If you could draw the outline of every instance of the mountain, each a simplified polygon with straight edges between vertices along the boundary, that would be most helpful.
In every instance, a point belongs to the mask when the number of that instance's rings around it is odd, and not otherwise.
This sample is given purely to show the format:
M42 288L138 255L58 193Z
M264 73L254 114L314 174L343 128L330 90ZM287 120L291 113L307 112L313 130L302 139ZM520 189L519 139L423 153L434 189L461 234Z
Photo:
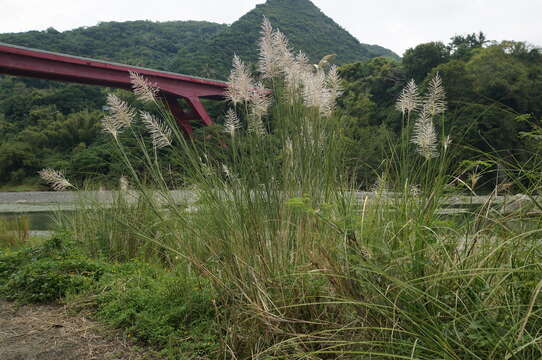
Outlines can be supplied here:
M257 43L260 36L260 28L264 15L268 18L274 27L278 28L289 38L292 48L304 51L313 62L317 62L324 56L332 53L337 54L335 61L339 64L363 61L380 56L399 58L395 53L380 46L363 44L327 16L309 0L268 0L243 16L236 22L202 44L194 44L181 50L177 59L173 65L173 70L181 73L197 75L214 78L225 78L229 71L234 53L238 55L245 61L255 63L258 57L258 47Z
M74 55L124 63L166 70L170 68L172 59L176 56L180 49L189 44L195 44L206 41L226 29L226 25L200 21L174 21L168 22L131 21L127 22L104 22L92 27L83 27L63 32L50 28L45 31L33 31L17 33L0 34L0 42Z
M104 22L92 27L83 27L68 31L60 32L52 28L42 31L32 31L21 33L0 34L0 42L81 56L106 60L212 78L226 78L231 66L231 61L234 53L240 55L245 61L255 63L258 57L257 43L260 36L260 26L264 16L289 37L291 46L295 49L304 51L313 62L317 62L324 56L332 53L337 54L335 61L340 64L357 62L380 56L399 58L394 52L377 45L363 44L327 16L309 0L269 0L264 4L259 5L230 26L202 21L174 21L161 23L148 21Z

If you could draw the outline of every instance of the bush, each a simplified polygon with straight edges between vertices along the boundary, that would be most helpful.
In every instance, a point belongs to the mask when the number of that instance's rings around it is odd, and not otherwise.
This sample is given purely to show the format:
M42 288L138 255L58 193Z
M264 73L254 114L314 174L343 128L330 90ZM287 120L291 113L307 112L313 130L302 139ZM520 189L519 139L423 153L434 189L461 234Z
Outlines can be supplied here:
M5 283L11 275L20 269L28 262L34 262L45 258L54 259L54 258L59 259L67 255L67 251L65 245L60 237L55 237L49 240L48 240L39 246L30 248L23 248L17 251L12 251L8 249L0 252L0 284Z
M181 353L193 356L209 354L217 349L218 331L215 322L215 308L213 300L216 296L207 282L182 272L167 272L160 268L155 268L150 265L137 262L121 265L103 277L94 289L97 297L98 318L118 328L123 328L131 336L139 340L177 354Z
M75 255L71 255L59 238L54 238L41 246L34 248L22 250L0 256L0 295L9 300L16 300L23 303L44 303L53 302L61 299L69 293L76 293L89 286L100 278L105 269L106 265Z
M88 287L102 275L104 266L101 264L85 259L76 259L48 260L44 259L37 262L28 264L12 274L7 282L2 288L5 295L8 300L17 300L24 303L49 303L63 298L69 293L77 293L83 289Z

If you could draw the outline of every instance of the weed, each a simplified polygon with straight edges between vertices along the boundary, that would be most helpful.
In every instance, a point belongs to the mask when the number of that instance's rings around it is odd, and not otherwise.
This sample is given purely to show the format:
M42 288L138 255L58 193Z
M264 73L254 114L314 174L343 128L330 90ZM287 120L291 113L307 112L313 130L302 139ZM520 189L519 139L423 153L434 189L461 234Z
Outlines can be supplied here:
M18 246L22 246L29 242L30 234L30 223L28 218L24 216L17 216L10 219L0 218L0 248L12 248Z

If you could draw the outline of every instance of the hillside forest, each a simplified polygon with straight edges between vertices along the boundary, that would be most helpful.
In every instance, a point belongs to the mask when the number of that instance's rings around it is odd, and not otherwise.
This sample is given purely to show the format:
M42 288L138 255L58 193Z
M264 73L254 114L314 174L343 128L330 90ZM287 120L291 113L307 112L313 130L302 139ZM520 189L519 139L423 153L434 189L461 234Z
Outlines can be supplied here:
M528 161L531 152L540 151L538 138L542 135L542 55L539 49L520 41L491 42L484 33L453 36L448 43L436 42L421 44L406 51L401 58L385 48L360 43L308 1L269 0L230 25L194 21L157 23L142 21L119 23L102 23L97 26L60 32L53 29L14 34L0 34L0 42L219 79L227 79L234 49L256 72L257 52L254 45L258 38L261 19L264 14L288 36L293 49L303 48L314 64L326 55L337 54L333 61L339 66L344 92L339 99L338 117L349 145L348 160L360 188L370 188L378 178L382 161L401 127L402 117L394 105L402 89L412 78L423 88L437 72L443 80L448 101L447 117L438 125L452 135L458 175L475 168L488 174L482 178L486 185L494 182L496 171L483 161L488 153L498 154L503 159L514 161ZM35 189L43 186L36 174L41 168L50 167L62 170L74 181L80 184L86 179L111 187L124 172L118 158L100 127L107 93L113 92L130 102L137 102L132 95L124 91L4 76L0 76L0 185L5 189ZM208 139L209 133L219 136L226 106L215 102L209 108L218 128L199 128L194 140Z

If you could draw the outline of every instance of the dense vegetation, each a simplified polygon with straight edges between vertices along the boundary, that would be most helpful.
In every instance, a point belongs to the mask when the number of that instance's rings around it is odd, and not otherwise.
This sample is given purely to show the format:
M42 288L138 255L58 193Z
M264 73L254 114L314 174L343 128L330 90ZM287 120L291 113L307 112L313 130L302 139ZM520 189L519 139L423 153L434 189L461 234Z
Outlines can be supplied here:
M169 22L129 21L127 22L104 22L95 26L79 28L69 31L59 32L53 28L43 31L32 31L21 33L14 33L0 34L0 42L21 46L74 55L99 59L164 70L170 70L172 66L171 62L179 51L191 44L201 43L213 37L225 29L226 25L200 21L175 21Z
M228 93L231 106L222 128L222 146L192 141L183 135L143 78L134 82L140 95L138 108L161 115L139 112L115 96L109 96L110 114L102 123L135 192L117 191L111 202L94 201L85 194L74 212L59 216L59 235L39 247L29 247L24 220L0 229L0 296L23 302L59 301L91 307L96 316L161 349L172 359L407 359L442 359L533 360L541 358L542 290L541 218L542 155L534 152L528 164L510 162L494 153L484 153L484 164L500 164L510 183L525 194L513 202L496 189L479 205L472 201L462 209L450 207L469 184L456 175L457 161L464 155L448 127L448 100L439 74L426 79L423 90L410 81L395 104L400 121L383 138L379 181L370 194L359 194L344 153L353 150L344 132L344 110L333 111L341 83L336 68L322 64L317 69L302 57L295 58L266 23L262 43L270 44L258 65L262 75L255 80L244 63L236 58ZM169 166L183 166L179 179L191 192L179 197L170 191ZM73 187L63 175L50 169L42 172L43 179L59 188ZM385 70L398 65L379 59L364 65ZM272 92L251 90L258 79ZM539 128L528 133L540 147Z
M498 152L503 159L523 161L531 157L533 151L539 150L529 133L539 127L542 116L542 55L540 50L521 42L506 41L499 43L487 41L482 33L453 37L449 44L434 42L420 45L406 51L401 63L383 58L373 59L367 62L351 64L341 67L341 75L345 81L345 94L339 101L345 124L349 129L345 132L356 146L350 156L354 161L363 160L368 167L361 167L360 178L371 184L374 180L374 174L367 169L376 169L383 158L385 138L397 134L402 120L395 110L395 102L402 88L409 79L414 79L424 87L435 74L439 73L445 83L448 97L448 114L445 122L438 125L451 134L459 152L458 162L480 159L480 153Z
M315 63L325 56L331 54L337 54L335 61L339 64L343 64L367 60L374 57L383 56L398 59L397 55L382 46L362 44L345 30L324 14L309 0L268 0L265 4L261 4L241 18L219 34L203 44L196 43L182 50L174 65L173 69L178 72L190 74L198 74L213 78L225 79L229 72L234 53L251 63L255 64L258 58L256 47L259 36L259 28L264 15L288 37L292 46L297 49L303 49L307 56Z
M335 62L339 63L345 91L339 102L343 134L349 141L348 166L357 172L359 184L366 189L376 181L390 140L398 135L401 119L393 107L401 88L412 78L423 87L438 72L447 85L449 104L448 120L440 126L451 133L460 153L458 162L463 170L474 166L482 172L495 174L495 169L479 162L481 152L495 151L508 161L525 161L539 148L535 140L542 115L542 57L538 49L521 42L490 42L483 33L453 37L449 43L433 42L419 45L406 51L401 63L386 49L363 45L327 17L308 0L294 1L270 0L247 14L230 26L201 22L154 23L146 21L107 23L60 33L51 28L47 31L0 35L0 41L93 57L213 77L225 77L234 51L249 61L252 70L256 72L258 27L263 14L288 35L293 49L306 49L311 61L316 64L324 55L336 53ZM44 167L62 168L76 182L92 177L97 181L108 184L125 175L119 161L101 132L98 124L103 115L102 107L105 103L105 89L9 77L0 77L0 184L7 188L22 184L34 188L38 182L35 172ZM218 121L222 121L224 108L220 107L214 114ZM495 176L483 177L479 184L493 182Z
M391 51L377 46L362 44L325 15L308 0L287 1L271 0L247 14L230 26L195 21L158 23L143 21L102 23L97 26L59 32L53 29L14 34L0 34L0 42L101 59L214 78L226 78L234 51L253 63L257 60L256 42L262 17L266 15L290 37L292 46L305 49L313 62L318 62L323 56L335 53L338 64L362 61L381 55L397 58ZM62 168L76 180L93 176L106 182L123 174L116 159L111 156L109 145L104 141L97 124L102 117L106 90L88 87L0 76L0 185L18 185L30 182L30 189L36 185L36 171L44 167Z
M130 337L160 350L165 358L192 358L209 353L218 348L217 329L214 324L215 308L212 301L215 295L204 280L171 269L134 260L123 264L112 264L104 259L93 259L86 256L68 238L59 235L36 245L18 243L18 247L6 248L0 239L0 298L18 302L23 304L32 303L40 304L61 301L77 303L76 308L81 309L81 305L93 312L95 317L112 326L123 328Z
M65 169L79 176L118 177L108 146L103 143L98 123L103 116L102 107L105 103L106 89L87 86L72 85L4 76L0 76L0 184L21 184L26 182L35 183L35 172L46 165ZM224 25L196 21L155 23L147 21L136 21L121 23L111 22L64 32L59 32L53 29L14 34L0 34L0 41L23 46L166 70L171 69L171 62L181 48L188 44L202 42L224 29Z

